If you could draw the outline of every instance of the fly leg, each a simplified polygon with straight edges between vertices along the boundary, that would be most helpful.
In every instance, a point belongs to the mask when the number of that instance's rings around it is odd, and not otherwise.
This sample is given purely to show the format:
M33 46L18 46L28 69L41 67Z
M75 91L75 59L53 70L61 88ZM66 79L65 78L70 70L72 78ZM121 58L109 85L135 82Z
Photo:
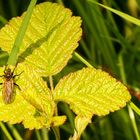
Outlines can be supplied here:
M13 80L16 76L20 76L24 71L22 71L22 72L18 74L13 76ZM15 83L14 84L21 92L21 89L19 85Z
M13 76L13 80L16 76L19 76L25 71L22 71L22 72Z
M15 83L14 84L21 92L21 89L19 85Z
M0 83L1 86L3 83ZM2 89L2 88L1 87L1 89Z

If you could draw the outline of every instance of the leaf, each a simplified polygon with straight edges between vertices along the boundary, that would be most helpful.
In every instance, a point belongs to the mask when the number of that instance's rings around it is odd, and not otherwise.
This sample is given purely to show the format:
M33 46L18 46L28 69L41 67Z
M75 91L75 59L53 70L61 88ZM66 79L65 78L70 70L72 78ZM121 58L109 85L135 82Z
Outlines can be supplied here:
M75 129L73 137L70 137L69 140L79 140L82 133L88 124L91 120L93 114L101 116L117 110L126 105L126 103L131 99L130 95L125 86L114 78L111 77L108 73L104 72L101 70L97 70L93 68L83 68L83 69L76 72L70 74L61 79L57 85L54 91L54 97L55 101L63 101L69 104L71 108L77 115L75 119Z
M60 80L55 89L54 93L54 97L55 101L63 101L69 104L71 108L77 115L90 117L90 116L94 114L99 116L106 115L110 112L113 112L125 106L127 101L129 101L131 97L127 89L122 83L111 77L108 73L104 72L101 70L96 70L92 68L83 68L83 69L76 72L72 73Z
M2 94L0 94L0 121L3 121L7 122L8 121L12 124L18 123L22 122L25 127L25 128L34 129L34 128L38 129L43 127L47 127L48 128L53 125L54 126L62 124L65 122L66 118L65 116L58 116L56 121L55 117L53 117L54 113L55 105L53 101L51 96L50 91L46 84L38 74L35 69L31 68L30 69L28 65L23 65L23 63L19 64L16 70L15 74L20 74L22 69L23 73L21 75L16 77L15 82L19 85L21 90L18 90L15 86L16 90L16 94L14 102L10 104L4 104L3 100L2 99Z
M75 120L75 125L76 131L75 129L73 137L70 137L69 140L76 140L80 139L80 137L82 133L88 124L89 123L91 122L91 118L92 116L89 117L81 116L80 115L76 117Z
M132 23L137 25L140 26L140 20L127 14L117 10L109 7L105 5L99 3L93 0L87 0L90 2L98 5L110 11L123 18L127 20Z
M20 92L15 86L16 93L15 99L13 103L7 105L3 103L2 98L0 93L0 121L8 121L13 124L22 122L25 127L31 129L38 129L44 127L48 127L60 125L64 123L67 117L63 116L54 116L55 104L52 97L52 94L47 86L46 82L44 82L41 76L47 76L56 74L61 71L71 57L72 53L76 48L82 32L80 27L81 23L80 17L72 17L71 11L58 4L53 4L49 2L45 2L36 6L34 10L25 36L23 41L19 55L19 62L14 74L18 74L17 75L23 71L23 73L16 77L15 81L21 88ZM3 50L9 53L12 47L21 23L25 14L25 12L21 17L13 18L6 26L1 29L0 34L0 45ZM3 73L0 74L3 75Z
M58 4L53 4L49 2L44 2L44 3L37 5L34 10L29 23L21 48L19 56L20 58L19 62L21 63L23 62L38 70L39 74L42 76L54 75L61 71L67 63L70 58L71 58L73 51L77 48L78 44L77 42L80 40L81 35L82 31L80 27L81 23L81 21L80 17L76 17L72 15L71 11ZM25 14L25 12L21 17L13 18L6 26L1 29L0 34L0 43L1 49L8 52L9 53L12 47L21 23Z

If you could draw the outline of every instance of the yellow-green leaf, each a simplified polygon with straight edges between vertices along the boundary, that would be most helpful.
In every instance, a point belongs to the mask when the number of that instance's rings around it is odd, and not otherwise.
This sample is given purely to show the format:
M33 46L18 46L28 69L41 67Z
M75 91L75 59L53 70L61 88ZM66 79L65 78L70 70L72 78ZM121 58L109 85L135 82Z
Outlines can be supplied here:
M73 137L70 137L69 140L79 140L82 133L88 124L89 122L90 124L92 116L87 117L78 115L77 117L76 115L75 122L75 129L77 130L74 130L74 134Z
M129 101L131 97L126 87L120 82L113 78L107 73L102 71L103 70L98 70L91 68L83 68L83 69L76 72L72 73L60 80L55 89L54 93L54 97L56 101L63 101L69 104L71 108L77 115L90 117L90 116L94 114L100 116L108 114L109 112L113 112L125 106L127 101Z
M61 71L71 57L73 52L77 47L79 43L77 43L80 39L82 31L80 27L81 23L81 21L80 17L78 17L72 16L72 14L70 10L56 3L44 2L44 3L37 5L34 9L29 23L28 28L24 37L19 56L20 60L18 61L23 62L25 62L32 67L35 67L42 76L54 75ZM17 17L12 19L6 26L1 29L0 34L0 45L2 49L3 50L8 52L9 53L12 47L19 28L25 14L24 13L21 17Z
M47 86L46 82L44 82L42 78L38 75L37 71L33 68L28 68L30 67L26 64L25 66L22 62L16 69L15 74L19 74L19 73L23 72L21 75L17 76L14 82L20 86L20 90L15 86L14 86L16 93L15 98L13 102L9 104L5 104L2 99L2 94L0 94L0 121L5 121L5 122L9 121L12 124L18 123L22 122L25 127L25 128L34 129L34 128L38 129L43 127L47 127L47 128L53 125L54 126L62 124L65 122L66 118L65 116L58 116L56 121L54 115L53 117L54 113L55 105L53 100L49 89Z
M67 118L64 116L54 116L55 104L52 97L52 94L47 86L46 82L42 78L41 76L47 76L56 74L61 71L71 57L72 53L76 48L82 32L80 27L81 23L80 17L73 17L71 11L58 4L54 4L49 2L45 2L38 5L34 8L32 16L29 23L28 28L22 43L21 49L19 55L19 61L14 74L23 73L15 78L14 82L19 85L21 90L14 86L16 93L15 99L12 103L8 104L4 104L2 98L2 94L0 94L0 121L8 121L13 124L22 122L25 127L30 129L55 126L63 124ZM6 26L1 29L0 34L0 45L3 50L9 53L12 47L21 23L25 14L25 12L21 17L17 17L12 19ZM0 74L3 75L4 73L0 69ZM1 83L5 81L1 79ZM12 67L9 68L13 69Z

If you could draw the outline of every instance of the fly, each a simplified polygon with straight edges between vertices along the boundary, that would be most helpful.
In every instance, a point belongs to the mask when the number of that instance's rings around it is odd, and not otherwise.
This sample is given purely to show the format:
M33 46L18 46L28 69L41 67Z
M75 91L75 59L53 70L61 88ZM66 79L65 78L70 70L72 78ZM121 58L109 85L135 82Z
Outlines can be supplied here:
M1 83L0 84L2 84L2 95L3 101L5 104L9 104L13 102L14 100L14 89L16 85L20 91L20 89L19 85L17 85L14 81L15 77L20 75L22 72L20 74L16 75L14 75L14 73L15 67L13 71L12 72L10 68L7 68L7 66L5 66L4 75L0 76L1 77L3 77L3 83Z

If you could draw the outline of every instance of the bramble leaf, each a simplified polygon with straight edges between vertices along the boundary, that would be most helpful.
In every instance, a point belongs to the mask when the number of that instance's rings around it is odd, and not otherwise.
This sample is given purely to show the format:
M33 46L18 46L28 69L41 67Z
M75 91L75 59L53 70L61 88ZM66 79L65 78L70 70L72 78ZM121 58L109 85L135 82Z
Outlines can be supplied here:
M35 7L25 36L23 41L19 55L19 62L14 74L18 74L22 72L18 79L18 75L15 82L20 86L21 90L17 90L19 89L14 86L16 93L15 99L13 103L9 104L4 104L2 98L2 94L0 94L0 120L6 122L8 121L13 124L22 122L25 127L30 129L55 126L63 124L67 118L64 116L54 116L55 104L52 98L52 94L47 86L46 82L44 82L41 76L46 76L54 75L61 71L71 57L72 54L78 45L77 41L78 42L80 38L82 30L80 29L81 21L80 17L74 17L69 9L67 9L62 6L57 4L53 4L49 2L44 3L40 4ZM12 47L19 28L22 20L25 14L25 12L21 17L13 18L6 26L1 29L0 34L0 43L1 49L9 53ZM0 70L1 76L4 73Z
M83 69L76 72L70 74L60 80L55 89L54 94L54 99L57 101L63 101L69 104L72 110L78 115L85 116L89 117L94 114L99 116L106 115L110 112L113 112L125 106L127 101L129 101L131 97L125 86L120 82L113 78L107 73L102 71L103 70L98 70L90 68L83 68Z
M38 74L35 69L31 68L30 69L28 65L19 64L16 70L15 74L19 74L19 73L23 72L20 76L20 77L17 76L15 80L16 84L20 85L20 90L18 90L16 86L16 93L15 100L10 104L5 104L2 99L1 94L0 95L0 121L5 121L5 122L9 121L12 124L18 123L22 122L25 127L25 128L34 129L34 128L38 129L43 127L47 127L47 128L53 125L54 126L63 124L65 122L66 118L65 116L58 116L56 121L54 115L53 117L54 113L55 105L53 101L51 96L50 91L46 84Z
M39 70L40 75L44 76L53 75L54 75L61 71L71 57L73 52L77 47L79 43L77 43L80 39L82 31L80 27L81 23L81 21L80 17L78 17L72 16L72 14L70 10L62 6L57 4L53 4L49 2L45 2L40 4L35 7L29 23L28 28L24 37L19 56L19 62L25 62L32 67L34 67ZM25 14L24 13L21 17L13 18L6 26L1 29L0 34L0 43L1 49L5 51L10 52L10 51L12 47L16 36L20 25L23 18Z
M75 129L73 137L70 137L69 140L74 140L79 139L81 134L84 130L88 124L90 122L93 115L97 115L99 116L106 115L110 112L113 112L125 106L127 101L129 101L131 97L125 86L120 82L113 78L107 73L102 71L103 70L98 70L91 68L83 68L83 69L76 72L70 74L61 79L59 82L56 86L54 92L54 97L55 101L63 101L69 104L71 109L78 115L75 119Z

